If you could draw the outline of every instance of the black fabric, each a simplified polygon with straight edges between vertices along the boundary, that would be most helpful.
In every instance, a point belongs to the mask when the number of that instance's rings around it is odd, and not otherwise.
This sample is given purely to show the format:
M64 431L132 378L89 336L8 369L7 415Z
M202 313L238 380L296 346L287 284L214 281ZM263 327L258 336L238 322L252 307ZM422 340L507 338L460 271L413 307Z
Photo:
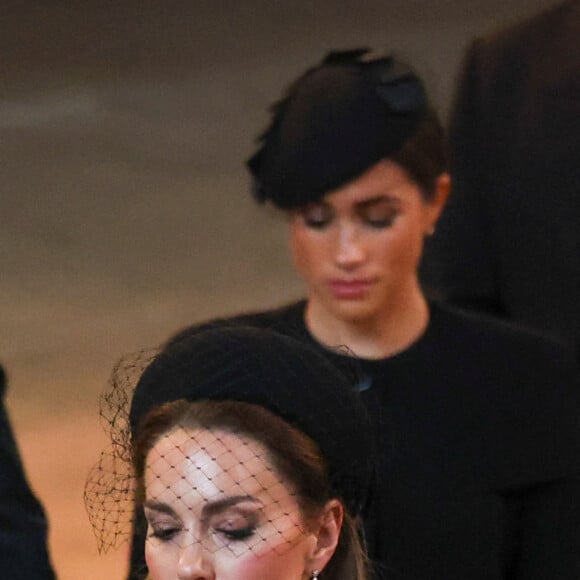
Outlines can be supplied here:
M422 267L424 284L453 303L489 311L569 341L576 348L580 360L580 146L580 1L574 0L562 3L506 30L476 40L466 53L450 125L449 149L453 187L448 206L439 221L435 235L428 242Z
M51 580L55 578L47 550L47 524L42 507L30 488L26 478L8 415L4 405L5 383L5 374L0 366L0 568L2 577L13 580Z
M271 124L261 137L258 150L247 163L254 179L255 196L261 201L270 201L280 208L295 208L317 200L330 191L353 179L380 160L398 151L412 134L427 111L426 97L422 83L412 70L392 57L367 58L367 50L332 52L319 65L310 69L293 84L284 98L274 106Z
M556 343L500 322L432 303L430 324L424 336L407 351L385 360L365 361L338 355L331 357L341 366L353 365L368 378L359 387L377 426L382 459L377 492L365 514L366 539L376 567L376 578L397 580L576 580L580 577L580 393L577 369L573 355ZM304 301L281 309L221 320L220 325L250 324L286 332L329 352L311 337L303 322ZM138 562L143 539L134 542L133 558ZM186 328L175 340L192 331Z

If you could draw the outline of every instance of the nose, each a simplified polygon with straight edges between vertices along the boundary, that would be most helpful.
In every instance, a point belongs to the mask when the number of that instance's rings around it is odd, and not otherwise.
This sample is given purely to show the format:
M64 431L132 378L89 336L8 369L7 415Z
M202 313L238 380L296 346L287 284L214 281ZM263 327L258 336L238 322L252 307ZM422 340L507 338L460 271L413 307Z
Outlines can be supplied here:
M352 270L361 264L365 259L365 255L364 244L360 238L360 234L354 224L345 224L339 226L337 236L335 254L335 263L341 268L347 270Z
M198 540L181 547L177 568L177 578L180 580L213 580L214 578L212 565L207 551L199 541Z

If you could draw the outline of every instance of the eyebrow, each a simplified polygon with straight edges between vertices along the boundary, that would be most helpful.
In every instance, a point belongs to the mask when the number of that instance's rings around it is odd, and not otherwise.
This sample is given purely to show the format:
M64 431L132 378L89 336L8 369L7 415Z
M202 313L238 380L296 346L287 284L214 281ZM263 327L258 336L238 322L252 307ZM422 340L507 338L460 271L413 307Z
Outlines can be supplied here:
M217 500L207 502L202 509L202 517L206 518L225 510L240 503L244 503L248 502L264 506L263 502L253 496L247 495L238 495L236 496L230 496ZM149 500L144 503L144 507L157 512L169 515L173 517L178 517L174 509L166 503Z
M385 202L390 205L398 205L400 202L399 198L392 196L388 194L382 194L361 201L354 204L358 210L364 210L379 204Z
M236 496L231 496L221 499L209 502L204 505L202 512L203 517L208 517L241 503L253 503L263 507L263 502L253 496L247 495L240 495Z
M353 203L357 210L363 210L381 203L384 202L390 205L400 205L400 200L398 197L385 193ZM307 204L303 207L298 209L305 212L309 207L320 206L331 208L333 206L327 201L322 199L318 201Z
M150 510L169 515L173 517L177 517L176 513L168 504L151 500L148 500L143 503L144 508L150 509Z

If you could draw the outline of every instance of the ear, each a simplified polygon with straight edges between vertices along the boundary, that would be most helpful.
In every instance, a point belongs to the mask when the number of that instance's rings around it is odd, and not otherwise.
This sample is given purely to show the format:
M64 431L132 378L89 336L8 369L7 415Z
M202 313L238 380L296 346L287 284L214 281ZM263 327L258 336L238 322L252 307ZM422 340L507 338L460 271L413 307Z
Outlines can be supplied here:
M341 502L335 498L325 504L322 514L318 518L314 532L316 539L315 543L309 555L308 569L322 571L325 567L333 555L337 547L344 518L344 508Z
M443 173L437 178L432 198L426 203L427 210L425 229L425 234L430 235L434 232L436 224L445 206L449 196L451 188L451 177L447 172Z

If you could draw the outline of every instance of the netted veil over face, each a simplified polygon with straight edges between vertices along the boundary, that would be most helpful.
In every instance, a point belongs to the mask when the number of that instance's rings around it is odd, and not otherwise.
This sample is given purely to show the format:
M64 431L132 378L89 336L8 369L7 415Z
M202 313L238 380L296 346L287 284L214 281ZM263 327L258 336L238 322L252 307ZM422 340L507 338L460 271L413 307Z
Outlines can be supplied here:
M335 368L324 356L297 340L265 329L220 326L194 330L158 352L144 352L124 358L115 368L107 391L102 397L100 414L112 442L89 475L85 491L85 501L101 552L116 546L130 537L135 501L144 506L149 526L147 549L154 550L196 541L222 558L242 558L250 554L269 566L267 554L276 554L278 565L302 547L317 506L329 498L338 498L351 516L357 516L367 500L374 473L373 439L369 420L354 388L353 378ZM281 564L288 570L294 560Z

